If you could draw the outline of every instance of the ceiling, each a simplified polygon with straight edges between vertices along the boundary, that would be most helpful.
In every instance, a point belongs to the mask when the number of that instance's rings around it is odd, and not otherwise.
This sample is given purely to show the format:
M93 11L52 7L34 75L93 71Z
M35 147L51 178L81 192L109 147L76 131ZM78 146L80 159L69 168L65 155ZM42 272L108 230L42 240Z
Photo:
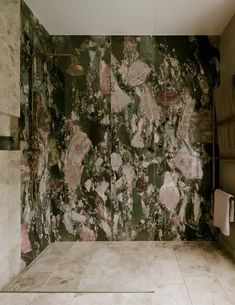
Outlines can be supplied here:
M38 18L50 34L59 35L220 35L235 12L235 0L24 0Z

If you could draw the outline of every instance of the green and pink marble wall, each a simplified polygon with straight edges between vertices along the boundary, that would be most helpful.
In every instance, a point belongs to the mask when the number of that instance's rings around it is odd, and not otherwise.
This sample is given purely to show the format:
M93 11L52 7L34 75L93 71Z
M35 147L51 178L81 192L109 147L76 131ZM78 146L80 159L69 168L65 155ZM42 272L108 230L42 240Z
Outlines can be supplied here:
M51 127L50 106L52 100L51 93L51 79L54 74L45 60L40 57L35 57L35 68L33 72L34 78L34 110L31 114L30 101L30 77L31 55L37 53L45 53L52 50L53 43L50 36L22 0L21 5L21 64L20 69L21 95L20 102L21 112L19 124L19 134L21 153L21 233L22 245L21 250L23 259L28 263L33 259L50 243L51 237L51 222L50 191L48 183L50 176L49 153L49 143ZM32 134L32 127L33 123L35 128Z
M123 36L119 37L55 37L54 42L59 51L67 51L76 54L86 69L86 75L73 81L69 85L71 93L65 104L70 110L65 114L58 110L54 120L64 121L60 128L52 129L51 136L56 144L54 163L56 170L52 178L57 186L51 193L51 199L56 209L53 219L52 231L56 240L162 240L211 238L209 215L211 184L211 140L212 136L211 101L213 90L219 80L216 65L218 61L218 51L213 45L216 40L205 37L158 37L144 36L140 37ZM73 43L72 48L66 48L68 39ZM64 145L60 145L62 138Z
M29 174L26 159L22 174L22 190L22 221L25 225L30 238L30 244L35 256L42 249L41 240L73 240L146 240L209 239L214 236L209 217L211 184L212 99L213 91L218 84L219 64L218 37L199 37L121 36L107 37L103 36L53 36L48 47L57 52L73 53L85 68L86 74L76 78L62 73L65 69L65 63L61 60L57 61L55 66L49 63L40 65L37 74L44 89L38 89L38 98L41 102L38 117L38 140L41 146L41 161L37 166L38 192L39 204L35 203L28 195ZM22 126L21 133L27 139L27 98L22 101ZM27 45L24 40L21 47L27 54ZM22 79L22 90L28 90L25 84ZM22 59L22 68L26 64Z

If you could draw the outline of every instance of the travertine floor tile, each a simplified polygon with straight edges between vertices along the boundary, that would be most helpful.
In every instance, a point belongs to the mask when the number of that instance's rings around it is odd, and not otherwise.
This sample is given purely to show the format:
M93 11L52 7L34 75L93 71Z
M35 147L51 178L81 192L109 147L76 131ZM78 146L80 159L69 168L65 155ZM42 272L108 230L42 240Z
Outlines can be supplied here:
M218 277L217 278L217 279L220 284L223 288L227 294L230 300L235 303L235 276L222 276Z
M96 294L83 294L79 293L75 294L71 293L46 293L34 294L30 293L26 294L12 293L10 294L0 294L0 305L155 305L152 302L152 294L116 294L108 293L104 294L100 293ZM181 304L184 305L184 303Z
M31 305L32 300L36 297L35 296L34 294L29 294L11 293L0 293L0 305Z
M6 291L22 291L26 292L35 291L43 291L43 288L47 281L51 273L47 272L40 272L28 273L26 272L6 288Z
M167 284L158 284L156 289L156 293L153 295L152 300L152 304L155 305L192 305L189 295L184 283L169 283Z
M69 272L65 272L62 270L61 272L53 273L50 277L43 289L48 292L77 292L78 287L80 280L79 274Z
M153 300L153 294L115 294L113 297L113 301L112 305L146 305L154 305Z
M215 274L218 276L226 276L230 275L231 276L235 276L235 262L228 257L225 252L216 249L209 251L204 250L203 253L203 254L207 261L207 263Z
M174 251L180 268L184 275L198 276L205 275L209 275L212 273L212 269L203 255L203 254L200 248L195 245L194 246L190 246L186 245L186 246L179 247L175 247Z
M170 305L231 305L235 298L233 287L235 280L235 271L233 262L209 242L181 242L68 242L56 243L47 248L33 264L7 287L7 291L20 291L65 292L62 294L53 294L55 298L51 295L47 294L34 295L33 305L40 304L40 298L48 300L48 304L53 304L54 298L58 304L67 305L65 301L69 300L68 305L93 304L107 304L137 304ZM70 293L66 296L66 292L78 292L74 295ZM155 291L155 294L146 293ZM70 303L71 295L73 304Z
M183 276L176 258L173 248L156 248L153 252L153 258L150 264L149 272L148 277L155 283L177 283L182 282L183 284Z
M71 305L74 299L74 294L66 293L65 294L59 293L42 293L44 294L39 294L35 295L33 299L30 304L31 305Z
M79 285L78 286L78 291L85 292L110 292L108 293L115 292L145 292L154 291L155 284L143 276L142 279L131 277L121 277L113 278L115 277L101 278L88 278L82 279Z
M231 305L232 303L218 281L217 281L215 277L211 276L203 276L199 277L197 276L195 277L185 277L185 279L188 291L193 305Z
M113 305L113 294L105 294L99 293L101 294L77 294L71 304L72 305Z

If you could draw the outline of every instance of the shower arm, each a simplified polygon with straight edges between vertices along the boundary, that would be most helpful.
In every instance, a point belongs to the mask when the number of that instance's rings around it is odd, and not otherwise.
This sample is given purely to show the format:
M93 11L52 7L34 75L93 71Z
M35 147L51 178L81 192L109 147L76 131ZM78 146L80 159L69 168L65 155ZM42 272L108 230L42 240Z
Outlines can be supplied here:
M31 62L32 60L31 64L33 62L34 58L39 57L68 57L72 58L76 63L77 61L76 57L72 54L68 53L42 53L38 52L40 53L34 53L31 57Z

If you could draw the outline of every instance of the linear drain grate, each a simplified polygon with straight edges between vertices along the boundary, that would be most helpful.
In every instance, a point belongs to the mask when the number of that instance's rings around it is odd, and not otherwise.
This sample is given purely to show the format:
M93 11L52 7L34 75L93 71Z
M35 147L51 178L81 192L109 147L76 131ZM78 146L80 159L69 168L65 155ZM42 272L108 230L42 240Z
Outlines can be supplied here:
M57 293L55 294L61 293L65 294L66 293L87 294L153 294L156 292L154 291L0 291L0 294L27 294L25 293L32 294L40 294Z

